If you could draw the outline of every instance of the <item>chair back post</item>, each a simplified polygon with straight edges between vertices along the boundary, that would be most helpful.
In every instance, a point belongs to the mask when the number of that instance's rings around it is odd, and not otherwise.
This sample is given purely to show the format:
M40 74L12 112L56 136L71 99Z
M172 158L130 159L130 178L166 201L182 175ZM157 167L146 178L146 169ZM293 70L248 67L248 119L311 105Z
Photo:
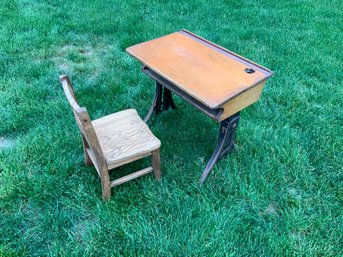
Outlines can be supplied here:
M75 96L73 88L71 83L67 75L61 75L60 78L64 92L71 107L77 124L80 130L82 137L84 141L85 150L90 150L91 152L90 156L94 165L97 169L100 174L98 175L102 175L103 169L107 170L107 164L104 157L102 150L87 110L85 107L80 107Z

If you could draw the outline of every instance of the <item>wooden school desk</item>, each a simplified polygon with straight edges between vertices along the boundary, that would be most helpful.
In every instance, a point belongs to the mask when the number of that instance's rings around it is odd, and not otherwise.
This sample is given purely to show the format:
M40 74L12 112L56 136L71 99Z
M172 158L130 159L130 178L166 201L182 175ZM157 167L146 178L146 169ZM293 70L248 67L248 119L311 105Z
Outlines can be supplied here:
M220 123L219 135L217 145L199 181L204 181L217 161L224 156L234 148L235 131L240 117L239 112L259 99L266 79L272 76L271 71L226 49L185 30L182 30L171 34L127 48L127 52L143 64L142 71L156 81L156 93L151 107L145 119L146 123L154 111L158 113L175 107L172 96L172 91L210 117Z

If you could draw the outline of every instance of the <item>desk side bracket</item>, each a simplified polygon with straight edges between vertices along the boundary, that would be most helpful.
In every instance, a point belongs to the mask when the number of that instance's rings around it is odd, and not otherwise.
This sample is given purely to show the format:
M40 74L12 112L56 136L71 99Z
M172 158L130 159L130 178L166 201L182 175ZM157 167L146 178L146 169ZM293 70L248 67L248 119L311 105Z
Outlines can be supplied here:
M205 169L202 174L200 179L200 183L203 183L216 163L216 162L222 158L234 149L235 139L235 132L240 118L240 114L239 112L222 121L221 122L217 143L216 147Z

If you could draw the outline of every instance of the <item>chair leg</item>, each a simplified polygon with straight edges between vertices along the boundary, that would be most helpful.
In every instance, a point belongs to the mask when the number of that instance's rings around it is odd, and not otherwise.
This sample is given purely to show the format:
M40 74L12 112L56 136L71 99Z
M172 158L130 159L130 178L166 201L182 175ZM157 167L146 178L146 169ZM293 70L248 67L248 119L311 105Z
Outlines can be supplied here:
M90 157L89 156L89 155L84 147L84 155L85 165L89 166L93 166L93 163Z
M161 176L160 165L160 150L158 149L152 152L152 164L153 170L156 180L160 180Z
M84 155L85 165L90 166L94 165L93 164L93 163L88 153L87 152L86 148L88 147L88 144L85 138L82 136L83 147L84 151Z
M101 180L102 192L102 196L105 200L109 200L111 196L111 188L109 174L108 170L104 168L101 172Z

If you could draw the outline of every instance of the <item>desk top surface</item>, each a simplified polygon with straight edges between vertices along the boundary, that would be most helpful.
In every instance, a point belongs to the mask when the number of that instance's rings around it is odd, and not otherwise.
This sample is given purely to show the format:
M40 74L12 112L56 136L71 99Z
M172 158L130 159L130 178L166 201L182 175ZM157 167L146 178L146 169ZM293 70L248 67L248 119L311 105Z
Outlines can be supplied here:
M272 75L271 71L240 56L215 44L185 30L177 32L152 40L129 47L126 51L141 62L146 66L210 108L217 108L223 104L265 80Z

